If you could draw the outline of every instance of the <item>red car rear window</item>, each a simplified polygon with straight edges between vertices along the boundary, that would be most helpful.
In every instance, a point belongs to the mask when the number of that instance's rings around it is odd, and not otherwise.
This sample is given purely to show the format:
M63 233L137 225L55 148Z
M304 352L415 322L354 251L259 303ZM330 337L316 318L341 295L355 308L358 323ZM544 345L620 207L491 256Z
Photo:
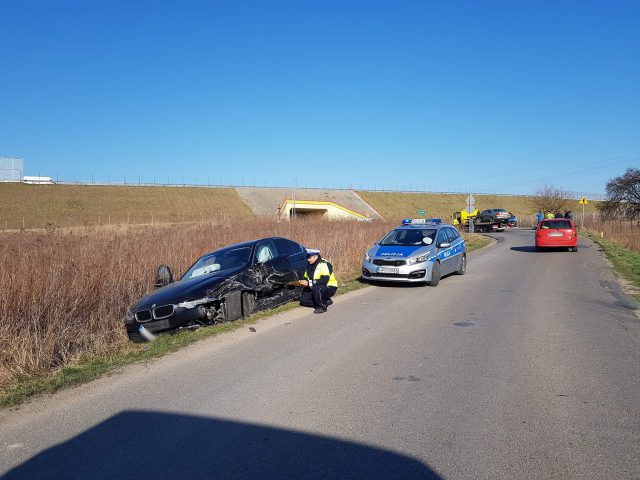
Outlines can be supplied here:
M541 229L572 229L571 221L567 220L543 220L541 223Z

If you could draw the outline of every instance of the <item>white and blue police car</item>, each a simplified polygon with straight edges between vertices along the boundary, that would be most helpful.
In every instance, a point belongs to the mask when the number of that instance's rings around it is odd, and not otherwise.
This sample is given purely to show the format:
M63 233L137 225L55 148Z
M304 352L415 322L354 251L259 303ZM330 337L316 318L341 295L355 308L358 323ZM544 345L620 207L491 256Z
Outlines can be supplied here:
M425 282L432 286L438 285L441 277L453 273L462 275L466 273L467 263L466 245L464 239L453 226L442 223L440 219L404 219L401 225L390 232L365 253L362 268L362 277L367 281Z

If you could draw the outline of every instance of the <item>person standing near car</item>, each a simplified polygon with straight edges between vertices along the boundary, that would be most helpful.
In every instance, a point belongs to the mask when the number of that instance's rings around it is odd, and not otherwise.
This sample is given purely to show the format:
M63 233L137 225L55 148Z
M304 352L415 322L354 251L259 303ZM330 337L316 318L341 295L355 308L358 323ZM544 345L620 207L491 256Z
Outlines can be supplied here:
M304 274L305 279L300 282L304 287L300 300L301 306L314 307L314 313L318 314L326 312L329 305L334 302L330 299L337 292L338 283L333 271L333 266L327 261L320 257L320 250L312 249L307 249L307 258L308 264Z
M542 211L539 211L537 214L537 221L538 223L542 221L544 219L544 215Z

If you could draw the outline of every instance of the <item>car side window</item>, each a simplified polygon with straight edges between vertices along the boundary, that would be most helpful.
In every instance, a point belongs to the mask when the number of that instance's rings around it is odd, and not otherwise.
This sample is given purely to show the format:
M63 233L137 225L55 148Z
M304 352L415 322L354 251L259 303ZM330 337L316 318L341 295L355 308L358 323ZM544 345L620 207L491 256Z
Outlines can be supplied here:
M438 231L438 232L436 240L436 245L438 245L442 243L447 241L446 229L443 228Z
M256 254L255 258L257 263L264 263L276 257L276 251L274 246L271 241L267 241L259 244L256 250Z
M276 238L274 240L279 256L287 256L293 254L294 252L290 244L291 242L283 238Z
M448 235L448 241L451 243L456 240L459 236L458 232L453 228L449 227L447 227Z
M286 241L289 245L291 249L292 254L296 254L301 253L304 251L304 247L303 247L299 244L293 241L289 240Z

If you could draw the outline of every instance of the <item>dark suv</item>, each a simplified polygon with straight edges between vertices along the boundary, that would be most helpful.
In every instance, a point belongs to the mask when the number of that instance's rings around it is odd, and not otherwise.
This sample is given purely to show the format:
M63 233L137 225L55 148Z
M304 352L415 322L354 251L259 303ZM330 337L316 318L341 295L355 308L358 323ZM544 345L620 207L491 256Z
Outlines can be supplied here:
M503 209L488 209L479 213L476 218L476 221L481 222L485 222L501 224L508 224L509 220L512 216L511 213Z

